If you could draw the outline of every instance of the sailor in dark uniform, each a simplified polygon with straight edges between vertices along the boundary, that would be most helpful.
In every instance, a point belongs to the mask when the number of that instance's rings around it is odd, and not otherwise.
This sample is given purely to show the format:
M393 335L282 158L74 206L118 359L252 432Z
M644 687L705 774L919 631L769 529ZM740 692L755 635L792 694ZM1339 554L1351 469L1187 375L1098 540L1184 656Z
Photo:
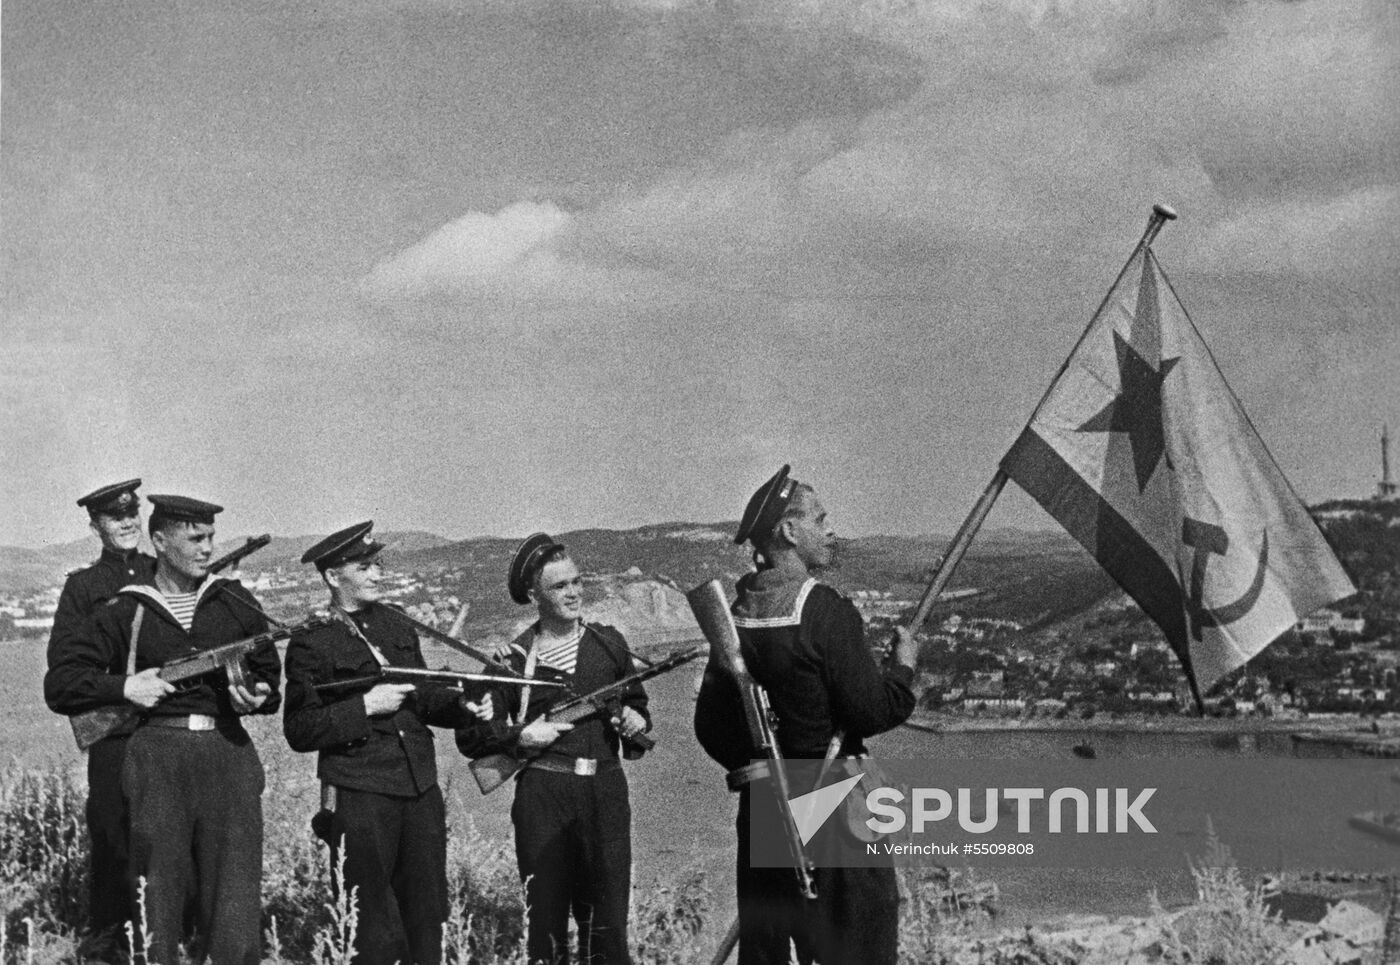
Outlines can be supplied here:
M142 535L138 477L99 488L77 500L77 505L88 510L91 528L101 541L101 556L92 564L69 574L60 595L47 650L48 667L53 667L67 652L72 640L95 610L127 585L150 585L154 579L155 559L137 549ZM127 727L89 747L87 764L88 792L85 814L90 838L91 875L89 885L89 942L86 949L93 957L108 958L119 949L124 923L133 917L133 898L127 886L128 832L126 803L121 791L121 770L131 729ZM53 697L46 686L46 699L53 708Z
M757 569L740 580L733 609L744 659L754 679L767 693L778 724L773 728L785 759L824 759L835 734L845 735L835 754L847 758L865 753L863 739L898 726L911 714L915 702L911 687L917 651L908 630L901 630L889 668L878 666L866 641L861 615L851 602L813 575L832 565L836 541L825 510L813 489L789 477L786 465L751 497L735 540L753 544ZM802 898L791 869L749 867L751 833L780 833L769 792L742 787L738 815L737 885L740 920L739 965L787 965L794 944L800 963L893 965L897 956L898 892L893 868L816 868L816 901ZM704 749L730 772L743 767L755 756L734 682L714 667L708 668L694 710L696 733Z
M140 709L139 722L128 743L121 778L130 813L130 875L145 877L143 934L149 962L177 962L188 913L196 929L188 957L196 963L208 956L215 965L258 965L261 959L262 794L266 778L256 750L240 719L247 714L275 712L280 705L280 661L274 644L265 641L246 655L247 673L242 682L206 673L178 689L159 675L162 665L178 657L258 636L269 626L255 599L238 581L213 577L208 572L219 506L184 496L153 496L149 530L158 561L152 585L128 585L98 610L50 667L45 684L50 706L62 713Z
M459 730L457 747L470 758L494 753L539 752L518 776L512 815L518 864L529 908L527 952L530 965L569 963L568 929L570 914L579 926L579 961L585 965L629 965L628 919L631 883L630 806L628 788L619 756L620 744L650 728L646 693L639 683L623 694L619 716L611 720L595 715L572 725L547 721L541 716L558 697L554 691L537 688L510 695L496 692L501 704L513 698L512 717ZM528 677L567 683L575 694L584 694L614 683L637 671L625 639L615 628L582 620L583 587L579 569L564 546L542 533L529 536L519 548L509 569L508 590L516 604L536 603L540 619L515 638L505 659L510 668ZM641 751L623 743L628 760L641 756Z
M470 704L466 695L443 686L384 683L319 692L316 686L375 676L382 666L426 667L415 632L383 615L379 554L384 545L371 538L372 521L361 523L334 533L305 552L301 562L314 564L330 590L333 626L293 635L286 656L287 683L284 733L293 750L317 753L327 824L316 828L332 846L332 863L344 852L344 886L358 889L357 965L436 965L441 959L442 927L450 909L446 871L446 823L443 797L438 785L432 725L456 728L478 713L490 718L490 695Z

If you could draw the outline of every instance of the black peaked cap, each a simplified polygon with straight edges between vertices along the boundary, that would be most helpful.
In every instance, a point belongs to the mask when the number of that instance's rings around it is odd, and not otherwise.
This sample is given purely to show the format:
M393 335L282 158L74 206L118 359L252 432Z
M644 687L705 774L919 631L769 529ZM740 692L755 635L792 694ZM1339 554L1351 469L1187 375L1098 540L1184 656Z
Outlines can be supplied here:
M101 487L76 500L77 505L86 509L92 514L123 515L135 509L139 509L139 500L135 494L142 482L140 477Z
M322 571L355 560L372 556L384 549L384 544L377 542L370 534L373 527L373 521L365 521L345 528L326 537L308 549L301 557L301 563L313 563Z
M222 506L193 498L175 495L153 494L147 497L159 514L165 518L194 523L212 524L216 515L224 510Z

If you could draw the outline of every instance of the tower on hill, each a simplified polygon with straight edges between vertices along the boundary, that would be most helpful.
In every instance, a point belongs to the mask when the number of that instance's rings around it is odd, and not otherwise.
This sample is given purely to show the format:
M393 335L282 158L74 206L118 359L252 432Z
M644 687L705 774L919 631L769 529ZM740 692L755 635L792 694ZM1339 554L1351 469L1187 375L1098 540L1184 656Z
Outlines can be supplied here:
M1379 501L1400 500L1400 486L1393 480L1390 466L1388 425L1383 425L1381 437L1381 451L1382 473L1375 497Z

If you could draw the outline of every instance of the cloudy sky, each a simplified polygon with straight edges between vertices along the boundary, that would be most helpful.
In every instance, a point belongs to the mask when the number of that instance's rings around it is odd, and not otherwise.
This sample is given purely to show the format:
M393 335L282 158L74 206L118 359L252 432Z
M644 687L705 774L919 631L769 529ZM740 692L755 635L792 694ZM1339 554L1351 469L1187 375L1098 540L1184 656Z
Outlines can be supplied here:
M225 503L224 532L318 533L363 518L455 536L737 517L748 492L784 462L821 489L844 532L949 531L970 507L1140 235L1153 201L1169 201L1183 216L1156 243L1159 257L1266 442L1305 499L1368 494L1376 485L1380 423L1400 432L1400 112L1400 6L1392 0L999 0L783 0L191 2L4 0L0 119L3 325L0 544L70 541L86 530L72 499L96 485L139 474L150 492L179 492ZM1049 525L1019 493L996 510L990 525Z

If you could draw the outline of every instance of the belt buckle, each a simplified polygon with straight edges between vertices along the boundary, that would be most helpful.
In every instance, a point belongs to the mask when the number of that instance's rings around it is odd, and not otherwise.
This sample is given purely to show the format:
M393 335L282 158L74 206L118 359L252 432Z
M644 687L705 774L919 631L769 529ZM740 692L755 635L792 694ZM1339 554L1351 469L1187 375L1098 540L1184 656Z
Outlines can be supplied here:
M211 731L216 729L216 721L213 716L200 714L191 714L188 718L188 722L187 726L190 731Z
M574 762L574 774L578 776L594 776L597 772L597 760L590 758L576 758Z

